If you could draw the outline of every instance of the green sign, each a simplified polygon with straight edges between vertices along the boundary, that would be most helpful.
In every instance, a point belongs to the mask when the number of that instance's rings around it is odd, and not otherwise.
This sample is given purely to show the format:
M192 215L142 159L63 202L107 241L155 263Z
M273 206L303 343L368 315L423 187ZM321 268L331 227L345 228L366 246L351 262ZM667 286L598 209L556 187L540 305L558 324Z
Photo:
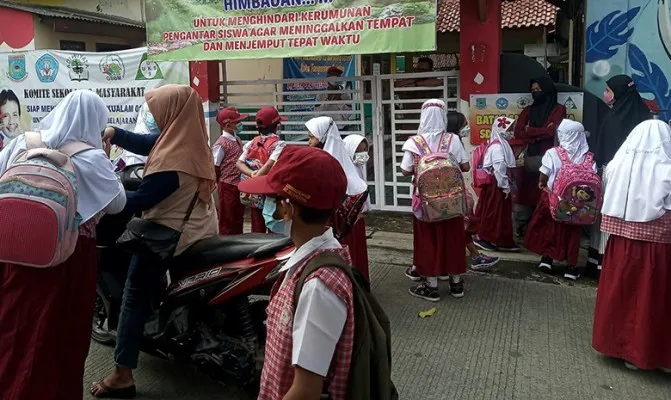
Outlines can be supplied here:
M149 54L152 59L164 61L277 58L314 56L431 51L436 49L436 0L257 0L146 0L147 31Z

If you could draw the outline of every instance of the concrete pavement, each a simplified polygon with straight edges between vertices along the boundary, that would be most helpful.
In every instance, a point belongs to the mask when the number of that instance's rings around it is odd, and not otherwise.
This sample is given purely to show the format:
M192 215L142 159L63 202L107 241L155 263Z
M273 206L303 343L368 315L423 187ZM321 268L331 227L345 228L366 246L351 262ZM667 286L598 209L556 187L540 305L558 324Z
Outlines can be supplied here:
M580 284L570 286L558 278L538 283L532 267L503 263L498 269L499 275L510 269L529 270L529 274L519 273L512 279L494 274L470 273L466 279L466 296L462 299L451 298L446 284L442 290L443 300L435 304L410 297L406 292L411 283L403 276L403 268L411 262L411 253L386 249L370 248L373 289L392 320L394 369L394 380L401 393L401 399L421 400L478 399L506 399L617 400L622 399L671 400L671 376L653 372L635 372L625 369L621 362L605 358L595 353L590 347L593 312L596 290L593 286ZM142 399L213 399L236 400L245 398L233 388L221 386L192 368L143 355L136 375ZM108 372L112 365L112 349L93 343L87 364L85 387ZM436 315L420 320L417 312L437 307Z

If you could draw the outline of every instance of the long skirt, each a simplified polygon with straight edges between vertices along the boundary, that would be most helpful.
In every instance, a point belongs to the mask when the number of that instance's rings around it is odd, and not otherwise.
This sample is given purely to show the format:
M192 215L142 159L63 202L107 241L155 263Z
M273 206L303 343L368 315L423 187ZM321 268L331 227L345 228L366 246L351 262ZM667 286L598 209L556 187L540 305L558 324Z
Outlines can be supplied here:
M506 198L502 190L495 185L490 185L483 188L480 198L477 205L473 222L477 228L477 234L480 239L487 241L497 246L507 247L511 247L515 246L513 235L512 210L512 201L510 197Z
M633 240L619 236L611 235L607 247L597 294L592 343L595 350L604 355L624 360L642 369L671 368L671 269L671 244L665 244Z
M80 236L74 254L64 263L58 266L42 269L6 264L0 264L0 400L73 400L82 399L83 380L85 363L89 348L96 289L97 261L95 239Z
M582 227L569 225L556 222L551 215L549 207L549 198L547 193L542 193L539 203L528 226L525 241L525 247L529 250L542 256L551 258L556 261L565 261L571 266L576 266L578 261L582 231Z
M347 246L352 260L353 265L362 275L367 281L370 281L369 276L369 264L367 246L366 227L364 218L360 218L356 223L349 234L340 240L340 242L343 246Z
M218 182L218 188L219 210L218 214L219 220L219 235L235 235L243 233L244 207L240 200L240 193L237 186L221 182Z
M417 273L422 276L429 277L453 275L459 275L466 272L465 242L464 223L463 218L456 218L444 221L432 223L421 222L413 216L413 258Z
M262 210L252 206L250 207L251 223L251 233L266 233L268 232L263 215L263 211Z

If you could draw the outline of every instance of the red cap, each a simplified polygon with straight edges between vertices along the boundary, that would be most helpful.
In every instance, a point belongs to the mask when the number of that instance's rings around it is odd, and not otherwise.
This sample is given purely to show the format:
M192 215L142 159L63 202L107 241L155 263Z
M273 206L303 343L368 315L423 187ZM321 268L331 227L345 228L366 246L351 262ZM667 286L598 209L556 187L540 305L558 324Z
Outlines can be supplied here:
M288 118L281 116L277 110L273 107L266 107L261 109L256 113L256 117L257 127L262 128L266 128L274 125L281 121L287 121Z
M241 182L238 187L241 193L275 195L310 208L325 210L337 209L342 203L345 197L347 188L347 178L339 162L328 153L320 149L304 146L292 145L284 148L279 159L267 175L248 179Z
M340 68L336 66L330 66L327 71L327 75L337 74L341 75L343 74L343 70Z
M237 123L249 117L249 114L240 114L235 107L231 107L227 108L221 109L218 113L216 120L219 124L219 125L223 127L228 124L233 123Z

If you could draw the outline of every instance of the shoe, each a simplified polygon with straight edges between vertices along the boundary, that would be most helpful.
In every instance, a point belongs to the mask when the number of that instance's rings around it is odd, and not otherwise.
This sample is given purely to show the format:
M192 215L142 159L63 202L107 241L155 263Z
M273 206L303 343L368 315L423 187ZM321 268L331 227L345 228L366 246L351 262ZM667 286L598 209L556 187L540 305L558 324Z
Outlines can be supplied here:
M639 369L639 368L632 364L626 361L625 360L624 364L627 369L634 371L638 371Z
M439 276L438 279L440 281L447 281L451 278L450 277L449 275L444 275L446 276Z
M482 254L476 258L472 260L471 267L474 270L484 270L489 268L497 264L501 259L497 257L492 257Z
M405 273L406 277L412 281L419 281L423 278L415 271L414 271L412 267L410 267L406 269Z
M544 270L549 273L550 272L552 272L553 265L553 261L551 258L547 257L542 257L538 267L540 268L538 269Z
M581 276L580 272L579 272L578 268L574 267L569 267L566 271L564 275L564 279L575 280L573 281L578 280Z
M494 249L503 252L516 252L520 251L520 248L516 246L498 246Z
M494 251L498 248L491 243L483 240L477 239L479 240L474 240L474 244L479 248L485 251Z
M517 226L515 233L516 237L520 238L525 237L526 231L526 226L519 226L518 228Z
M661 368L660 370L664 373L669 374L671 374L671 368Z
M454 277L450 277L449 281L450 291L452 296L456 298L460 298L464 297L464 281L465 280L461 279L457 282Z
M413 287L409 289L409 294L416 297L432 302L436 302L440 301L440 297L437 288L433 288L429 286L425 281L417 286Z

